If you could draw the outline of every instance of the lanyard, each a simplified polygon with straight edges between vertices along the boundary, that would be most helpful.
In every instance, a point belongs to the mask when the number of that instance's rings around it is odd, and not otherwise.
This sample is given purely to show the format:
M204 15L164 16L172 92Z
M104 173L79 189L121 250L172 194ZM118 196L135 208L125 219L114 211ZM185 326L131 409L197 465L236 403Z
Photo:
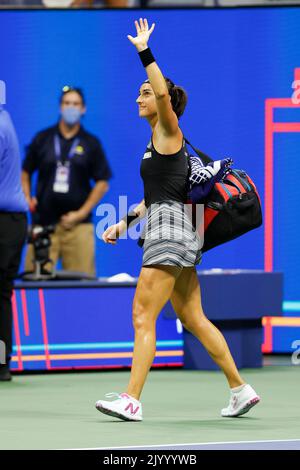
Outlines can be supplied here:
M56 134L54 137L54 146L56 158L59 162L61 159L61 146L59 136ZM75 153L75 151L80 142L79 138L76 138L74 141L68 154L68 158L70 159L74 157Z

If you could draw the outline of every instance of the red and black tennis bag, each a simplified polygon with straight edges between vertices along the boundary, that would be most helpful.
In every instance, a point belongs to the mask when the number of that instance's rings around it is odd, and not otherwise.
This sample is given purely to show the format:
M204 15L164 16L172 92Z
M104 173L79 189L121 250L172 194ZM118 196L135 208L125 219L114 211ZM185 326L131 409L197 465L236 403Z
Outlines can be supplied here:
M262 225L262 214L260 197L254 183L250 177L245 171L236 169L230 169L229 173L225 176L223 180L215 184L203 203L204 203L204 243L202 251L205 252L219 245L234 239ZM207 165L212 159L198 150L192 147L198 155L201 160ZM190 145L188 141L185 141Z

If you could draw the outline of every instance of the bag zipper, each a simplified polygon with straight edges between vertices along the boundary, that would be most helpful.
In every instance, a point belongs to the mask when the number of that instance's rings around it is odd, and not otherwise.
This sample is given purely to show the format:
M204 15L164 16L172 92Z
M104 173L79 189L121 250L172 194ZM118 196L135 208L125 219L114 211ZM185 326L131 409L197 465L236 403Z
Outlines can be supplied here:
M241 189L237 186L239 185L237 185L232 181L228 179L226 181L226 179L223 181L227 182L225 181L229 182L226 184L234 186L238 191L240 196L241 192Z
M242 170L241 170L244 175L245 175L245 179L242 179L238 172L237 171L233 169L232 172L232 173L236 175L237 178L244 187L246 186L245 190L251 191L252 189L248 182L247 183L246 178L247 174Z

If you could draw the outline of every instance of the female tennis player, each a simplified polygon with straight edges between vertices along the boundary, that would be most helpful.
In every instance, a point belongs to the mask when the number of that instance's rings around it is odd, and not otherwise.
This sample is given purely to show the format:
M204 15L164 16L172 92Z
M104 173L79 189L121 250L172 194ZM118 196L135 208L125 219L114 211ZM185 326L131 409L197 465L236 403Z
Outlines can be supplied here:
M164 77L148 46L149 38L155 28L154 23L149 30L147 19L135 20L136 37L127 36L131 43L136 47L148 78L141 86L137 100L140 117L146 118L151 128L152 136L141 162L141 174L144 184L144 200L130 213L118 223L107 228L102 237L105 243L115 244L118 237L133 223L147 215L142 268L139 276L133 304L133 322L135 333L133 359L129 383L125 393L110 393L105 396L114 400L99 400L95 407L101 412L127 421L142 421L142 406L140 396L155 355L156 347L156 320L165 303L170 300L175 311L183 326L195 336L203 345L212 358L225 374L231 393L229 406L221 410L221 415L225 417L240 416L248 411L261 400L252 387L241 378L223 335L207 318L202 310L200 287L195 267L201 260L201 246L200 239L184 209L184 204L187 198L188 160L183 134L177 121L183 113L187 102L187 96L183 89Z

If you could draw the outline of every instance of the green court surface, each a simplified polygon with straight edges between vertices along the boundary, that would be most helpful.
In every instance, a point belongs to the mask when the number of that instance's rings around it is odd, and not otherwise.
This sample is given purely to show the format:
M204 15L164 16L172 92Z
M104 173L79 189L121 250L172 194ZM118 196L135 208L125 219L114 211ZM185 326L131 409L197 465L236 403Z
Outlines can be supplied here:
M104 398L105 393L114 391L121 392L125 389L129 376L128 371L112 372L98 372L15 376L12 383L0 383L0 449L50 449L93 448L193 443L214 442L300 439L300 408L299 403L300 381L300 366L279 367L273 366L260 369L245 369L241 371L244 379L252 385L261 396L263 401L242 418L220 418L220 409L228 404L229 394L224 376L219 372L186 371L182 370L157 370L151 371L142 396L144 422L124 422L99 413L94 406L96 400Z

